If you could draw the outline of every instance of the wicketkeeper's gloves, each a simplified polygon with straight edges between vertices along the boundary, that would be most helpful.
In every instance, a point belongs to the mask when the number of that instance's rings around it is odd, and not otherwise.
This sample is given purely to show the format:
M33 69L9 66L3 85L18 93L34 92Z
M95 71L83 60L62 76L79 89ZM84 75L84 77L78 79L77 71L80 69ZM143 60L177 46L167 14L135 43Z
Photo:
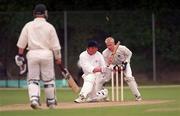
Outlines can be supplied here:
M22 56L24 55L19 55L19 54L15 56L15 61L17 66L19 66L20 70L19 74L21 75L25 73L27 70L26 62L24 57Z
M122 62L121 66L123 67L123 70L125 70L127 65L127 62Z

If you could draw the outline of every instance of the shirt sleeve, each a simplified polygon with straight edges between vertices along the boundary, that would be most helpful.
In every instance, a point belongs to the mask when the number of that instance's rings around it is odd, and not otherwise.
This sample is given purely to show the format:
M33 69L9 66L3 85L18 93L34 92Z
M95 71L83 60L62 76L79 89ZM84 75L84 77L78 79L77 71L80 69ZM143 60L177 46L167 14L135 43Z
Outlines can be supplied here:
M100 57L99 55L100 59L100 65L102 68L106 67L106 63L104 58L102 54L100 52Z
M27 25L25 25L22 30L17 43L17 47L22 48L24 49L27 45L28 41L28 34L27 36L28 32L27 29Z
M132 53L128 48L124 46L125 59L126 57L125 61L130 62L131 56L132 58Z
M105 61L105 65L108 65L107 61L108 63L108 55L106 50L105 49L102 53L104 61Z

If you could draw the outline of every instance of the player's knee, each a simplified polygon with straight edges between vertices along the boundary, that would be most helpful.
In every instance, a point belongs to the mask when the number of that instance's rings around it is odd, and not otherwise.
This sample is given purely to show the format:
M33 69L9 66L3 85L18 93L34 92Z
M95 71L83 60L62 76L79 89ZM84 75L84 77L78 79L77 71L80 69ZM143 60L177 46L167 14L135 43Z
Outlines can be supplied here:
M35 85L39 86L39 80L29 80L28 83L28 85Z
M44 88L54 88L55 86L55 81L53 80L49 80L51 81L45 81L44 84Z
M95 82L95 78L96 78L95 74L89 74L83 77L85 79L83 80L90 83L94 83Z

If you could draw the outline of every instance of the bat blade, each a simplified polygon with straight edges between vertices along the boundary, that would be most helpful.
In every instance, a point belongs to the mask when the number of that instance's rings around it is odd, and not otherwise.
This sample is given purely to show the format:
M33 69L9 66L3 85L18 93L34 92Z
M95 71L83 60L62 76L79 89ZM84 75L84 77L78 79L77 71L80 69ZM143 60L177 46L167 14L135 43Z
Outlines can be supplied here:
M61 65L59 65L59 66L61 70L62 74L64 77L68 82L69 87L74 91L72 92L78 93L80 90L79 86L77 85L72 76L66 68L65 68Z
M119 40L115 46L113 53L112 54L114 58L114 54L115 55L118 48L120 44L120 42Z
M120 44L120 42L119 40L115 46L114 50L111 55L112 59L113 62L114 60L114 58L117 50ZM108 62L108 66L112 63Z
M69 73L68 77L69 76L67 80L68 82L69 87L76 93L78 93L80 90L79 86L78 86L71 75Z

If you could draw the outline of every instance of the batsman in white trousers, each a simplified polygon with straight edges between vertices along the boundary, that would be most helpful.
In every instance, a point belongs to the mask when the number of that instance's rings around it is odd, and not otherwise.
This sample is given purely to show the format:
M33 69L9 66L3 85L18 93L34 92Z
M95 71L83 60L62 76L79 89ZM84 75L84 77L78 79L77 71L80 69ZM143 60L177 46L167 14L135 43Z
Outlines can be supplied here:
M46 6L43 4L39 4L35 6L34 11L34 15L35 19L34 20L27 23L23 28L17 43L18 51L18 55L15 56L16 63L22 70L25 65L24 64L25 59L23 54L26 49L28 50L27 54L28 74L27 80L28 84L28 89L29 97L31 104L32 109L36 109L40 108L40 81L42 81L44 85L45 94L46 100L46 105L50 108L54 108L57 104L56 100L55 83L54 62L54 58L56 63L57 64L61 64L61 48L57 34L55 30L54 26L47 22L46 20L48 16ZM21 74L26 71L20 71Z

